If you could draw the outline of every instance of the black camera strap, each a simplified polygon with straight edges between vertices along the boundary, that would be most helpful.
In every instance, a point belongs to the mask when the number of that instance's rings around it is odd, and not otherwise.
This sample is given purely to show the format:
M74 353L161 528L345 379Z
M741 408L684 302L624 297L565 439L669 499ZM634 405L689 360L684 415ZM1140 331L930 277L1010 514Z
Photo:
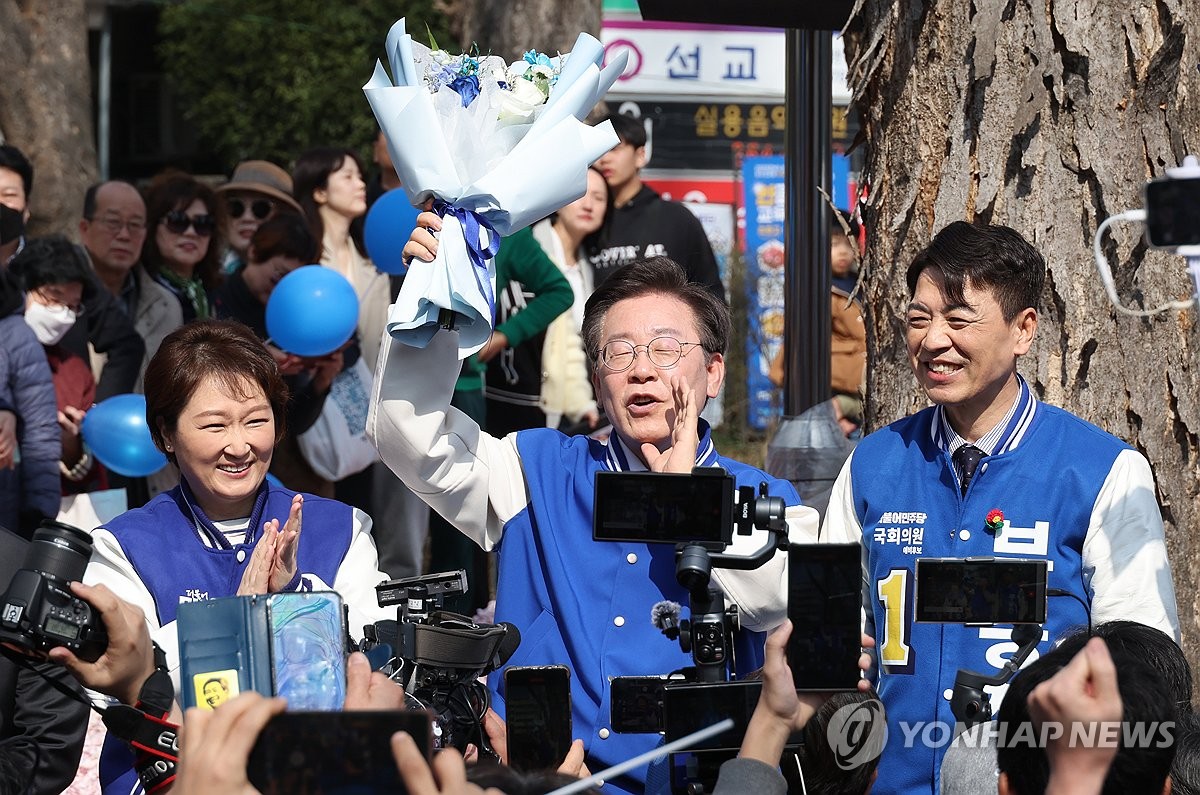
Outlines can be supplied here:
M165 653L157 643L153 642L155 670L143 684L136 704L132 708L120 705L106 709L103 722L116 736L128 742L135 752L135 768L148 795L167 788L174 782L179 753L177 740L178 726L167 721L174 702L174 687L170 676ZM119 729L114 729L113 723L121 724Z
M177 739L178 727L167 720L174 701L174 688L168 671L165 652L154 642L155 670L143 685L136 706L116 704L101 708L81 693L50 676L34 665L34 659L4 646L0 646L0 653L18 666L35 673L63 695L86 704L101 717L108 731L131 746L135 753L135 767L148 795L162 790L174 782L179 753Z

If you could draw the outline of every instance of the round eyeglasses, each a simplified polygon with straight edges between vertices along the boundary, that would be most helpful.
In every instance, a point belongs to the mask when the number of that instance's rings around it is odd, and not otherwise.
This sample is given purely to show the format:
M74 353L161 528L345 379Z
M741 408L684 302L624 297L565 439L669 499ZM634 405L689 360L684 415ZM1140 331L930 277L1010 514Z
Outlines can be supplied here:
M652 339L647 345L635 345L627 341L619 340L609 342L600 350L600 360L612 372L623 372L633 365L639 349L646 350L649 361L655 366L663 369L674 367L693 347L702 345L698 342L682 342L672 337L665 336Z

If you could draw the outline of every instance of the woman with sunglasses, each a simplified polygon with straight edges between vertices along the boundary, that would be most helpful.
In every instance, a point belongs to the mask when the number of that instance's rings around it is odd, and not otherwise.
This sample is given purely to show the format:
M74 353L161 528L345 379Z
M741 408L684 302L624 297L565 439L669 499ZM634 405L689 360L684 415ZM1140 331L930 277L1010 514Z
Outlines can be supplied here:
M228 182L215 189L222 201L228 222L225 238L226 249L222 265L223 272L227 275L236 271L247 261L247 252L251 239L262 224L282 213L302 213L300 206L291 195L293 187L291 176L283 169L271 162L262 160L248 160L238 164Z
M222 210L213 190L189 175L176 172L158 177L150 186L146 196L148 233L143 256L144 264L157 281L174 293L180 302L185 323L195 319L205 319L211 316L208 295L221 281L218 247L212 238L221 226Z

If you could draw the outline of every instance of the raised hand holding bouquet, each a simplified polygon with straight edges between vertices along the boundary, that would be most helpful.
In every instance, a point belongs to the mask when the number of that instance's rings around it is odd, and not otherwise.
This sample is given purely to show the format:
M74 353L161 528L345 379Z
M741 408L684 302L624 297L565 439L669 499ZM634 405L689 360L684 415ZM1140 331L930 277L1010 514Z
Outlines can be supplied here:
M364 90L387 140L391 157L409 199L417 206L433 197L435 211L444 218L435 262L413 261L389 317L388 332L403 343L424 348L439 328L439 312L453 310L460 333L460 359L482 348L491 333L495 308L494 257L502 237L516 232L584 194L588 165L619 142L609 123L589 128L582 120L625 68L625 56L601 69L603 46L593 37L581 33L570 53L552 57L531 52L511 66L498 56L456 55L422 46L406 34L402 18L388 31L386 46L392 77L379 62Z

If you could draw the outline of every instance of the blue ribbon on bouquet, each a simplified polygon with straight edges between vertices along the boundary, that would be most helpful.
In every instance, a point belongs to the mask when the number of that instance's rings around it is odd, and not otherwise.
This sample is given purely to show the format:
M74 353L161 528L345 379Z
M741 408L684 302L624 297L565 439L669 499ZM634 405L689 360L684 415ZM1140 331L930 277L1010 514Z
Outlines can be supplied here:
M462 227L469 257L473 266L472 271L480 291L487 301L493 323L495 318L496 306L487 267L487 261L495 257L500 249L500 239L491 224L479 214L440 199L435 199L432 210L440 217L451 215L457 219ZM480 229L487 230L488 243L486 247L480 245ZM439 322L444 319L439 314ZM442 322L448 328L448 323Z

